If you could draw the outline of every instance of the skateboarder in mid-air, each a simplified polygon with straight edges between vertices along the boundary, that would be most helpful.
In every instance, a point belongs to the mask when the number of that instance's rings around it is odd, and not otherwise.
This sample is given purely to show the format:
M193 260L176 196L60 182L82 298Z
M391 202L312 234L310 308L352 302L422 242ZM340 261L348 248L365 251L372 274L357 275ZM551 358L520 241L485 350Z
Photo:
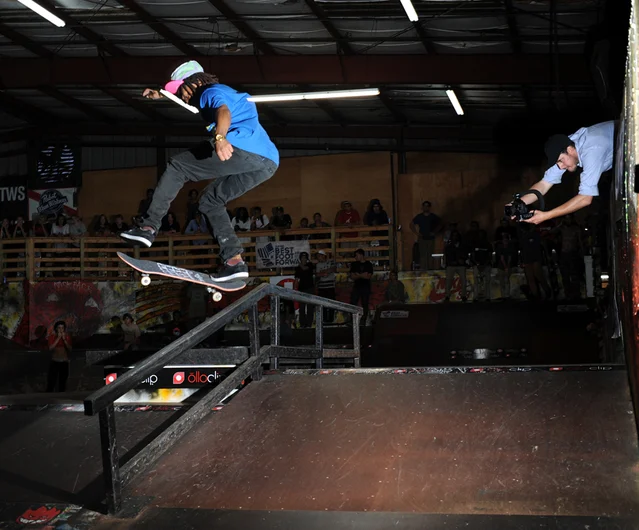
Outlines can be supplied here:
M255 104L247 100L248 96L220 83L216 76L204 72L202 66L194 60L179 65L163 89L199 110L200 116L209 124L207 129L214 132L214 138L176 156L171 159L154 192L152 201L141 226L121 233L120 237L129 242L151 246L170 205L182 187L189 181L213 180L203 192L199 202L199 211L204 215L220 246L220 255L224 263L220 271L211 275L215 281L224 281L248 277L248 268L241 256L243 249L227 215L226 204L267 180L273 175L279 165L279 152L259 122ZM160 99L163 95L159 91L147 88L142 95L150 99Z

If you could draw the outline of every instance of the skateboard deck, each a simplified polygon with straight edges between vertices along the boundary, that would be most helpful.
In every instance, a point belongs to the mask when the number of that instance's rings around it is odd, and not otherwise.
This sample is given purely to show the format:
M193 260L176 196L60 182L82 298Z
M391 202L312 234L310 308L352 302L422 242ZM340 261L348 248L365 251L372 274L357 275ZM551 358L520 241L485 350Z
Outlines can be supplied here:
M146 286L150 283L149 275L156 275L189 282L204 285L215 291L231 292L240 290L246 287L246 282L242 280L232 280L223 282L215 281L207 274L179 267L169 265L149 260L145 260L133 258L124 253L118 252L118 257L125 263L142 274L142 284Z

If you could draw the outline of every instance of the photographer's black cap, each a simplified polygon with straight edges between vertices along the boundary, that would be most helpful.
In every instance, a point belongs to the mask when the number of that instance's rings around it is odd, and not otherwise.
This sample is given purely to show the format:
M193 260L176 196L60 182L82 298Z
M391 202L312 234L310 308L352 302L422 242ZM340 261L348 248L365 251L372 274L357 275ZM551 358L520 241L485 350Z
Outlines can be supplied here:
M558 159L562 152L564 152L570 146L574 144L567 135L557 134L552 136L547 140L544 148L547 159L547 169L551 168L553 165L557 164Z

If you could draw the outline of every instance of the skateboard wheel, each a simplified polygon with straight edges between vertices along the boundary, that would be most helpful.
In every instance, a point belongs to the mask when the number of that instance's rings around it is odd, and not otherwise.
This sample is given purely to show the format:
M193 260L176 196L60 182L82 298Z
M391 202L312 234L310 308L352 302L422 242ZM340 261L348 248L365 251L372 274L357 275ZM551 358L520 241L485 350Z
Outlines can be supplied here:
M147 275L143 275L141 279L141 282L142 286L146 286L150 285L151 281L151 278Z
M222 293L218 292L214 292L212 296L212 297L215 302L220 302L222 299Z

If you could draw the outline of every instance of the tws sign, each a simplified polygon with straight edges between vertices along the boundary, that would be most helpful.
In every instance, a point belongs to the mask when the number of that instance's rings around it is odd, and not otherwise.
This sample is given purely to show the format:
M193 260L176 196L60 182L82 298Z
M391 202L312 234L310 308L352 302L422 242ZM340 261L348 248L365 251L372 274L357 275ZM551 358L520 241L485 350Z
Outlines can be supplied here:
M13 221L20 216L26 218L28 210L26 176L13 176L11 177L5 177L0 179L0 218L8 218Z

